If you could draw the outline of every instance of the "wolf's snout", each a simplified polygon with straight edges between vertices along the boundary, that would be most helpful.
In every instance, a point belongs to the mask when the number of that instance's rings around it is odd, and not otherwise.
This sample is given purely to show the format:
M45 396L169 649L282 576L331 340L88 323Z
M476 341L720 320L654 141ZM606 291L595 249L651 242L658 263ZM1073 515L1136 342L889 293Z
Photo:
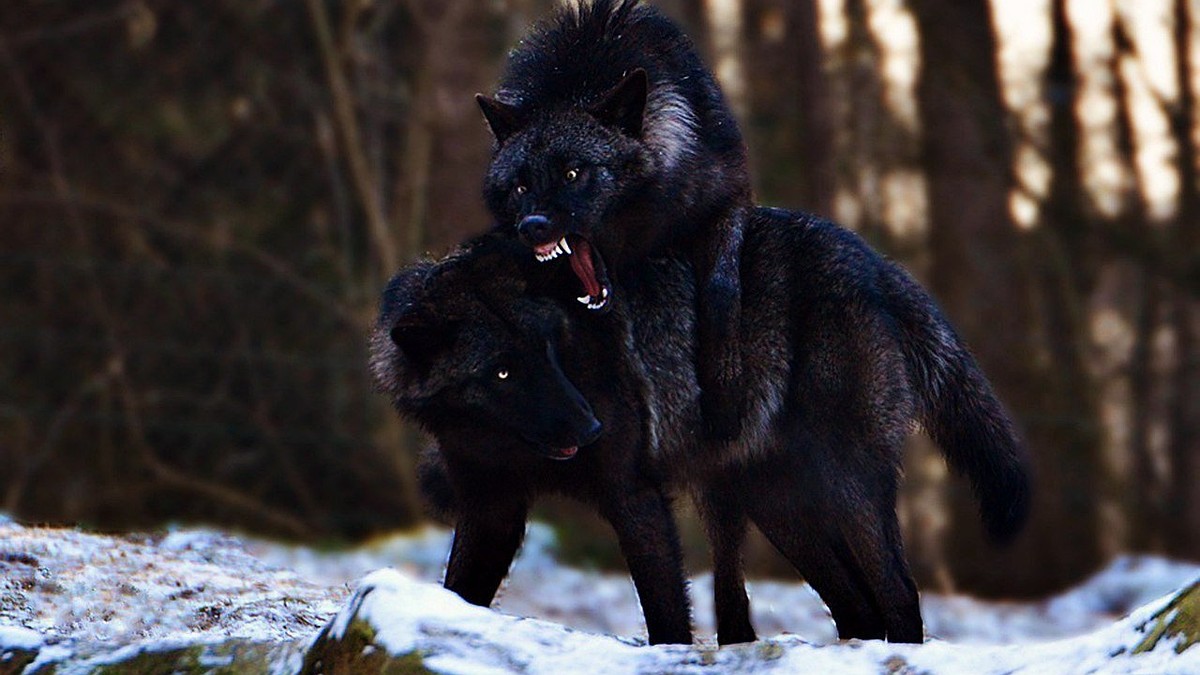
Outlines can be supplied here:
M555 233L553 223L545 216L538 214L533 214L523 218L517 225L518 234L523 243L530 246L535 246L549 242Z
M581 435L579 446L585 446L594 443L599 437L603 429L603 425L600 421L593 418L591 426Z

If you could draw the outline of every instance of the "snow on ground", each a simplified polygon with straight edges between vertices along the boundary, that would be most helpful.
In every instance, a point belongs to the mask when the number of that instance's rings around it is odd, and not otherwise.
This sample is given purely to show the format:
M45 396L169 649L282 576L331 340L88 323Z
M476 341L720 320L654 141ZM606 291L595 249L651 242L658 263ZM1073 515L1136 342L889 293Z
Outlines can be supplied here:
M592 649L611 651L614 665L645 633L632 585L626 576L579 570L556 563L550 530L535 525L496 606L505 614L553 621L522 621L458 603L457 598L428 583L439 579L451 540L448 532L432 528L379 540L349 551L333 552L240 538L206 530L179 530L164 534L108 536L58 529L26 528L0 517L0 646L97 644L121 645L235 638L276 642L311 638L350 599L355 582L376 568L394 567L402 574L386 573L384 586L407 594L402 610L410 613L389 628L393 635L405 621L435 626L422 618L450 604L445 620L495 621L497 626L533 626L535 644L563 641L581 647L554 647L571 658L587 658ZM835 644L833 627L817 596L804 584L772 581L754 582L749 586L759 635L778 636L753 648L760 651L779 644L783 660L832 658L844 664L861 663L866 672L878 672L882 658L900 655L909 666L927 668L964 659L977 666L993 658L1016 669L1038 662L1072 664L1071 649L1117 650L1128 637L1128 621L1114 628L1115 619L1200 577L1200 567L1152 558L1126 556L1084 584L1050 600L1035 603L985 602L959 596L923 595L923 611L929 634L942 639L917 648L867 643ZM694 614L704 649L653 648L677 666L701 658L729 664L742 650L712 650L711 577L701 576L693 581ZM1068 649L1048 640L1091 632ZM533 653L512 658L554 664ZM473 629L463 624L455 634L469 635ZM1020 649L998 646L1020 641Z
M0 626L18 626L36 631L52 642L66 640L127 642L146 639L235 637L256 640L282 640L311 636L345 602L349 588L304 580L293 572L277 569L247 553L237 538L204 531L176 532L165 536L141 535L114 537L61 529L24 528L11 523L0 523Z
M1078 635L1109 624L1138 607L1179 588L1200 575L1200 565L1174 562L1147 556L1123 556L1086 583L1048 600L1037 602L999 602L927 593L921 596L927 634L956 642L996 644ZM511 615L543 618L591 632L627 636L644 636L643 621L633 585L627 576L586 571L560 565L554 558L554 536L546 526L534 524L494 607ZM332 584L352 584L374 569L393 566L426 581L440 581L450 546L450 533L431 527L412 535L387 538L344 554L252 541L245 544L251 553L275 566L296 571L306 578ZM782 581L752 581L748 584L754 623L760 635L797 634L816 644L836 643L836 631L820 598L805 584ZM714 632L711 575L693 577L691 589L695 624L700 635L710 638Z
M469 605L450 592L385 568L367 575L356 594L315 644L314 651L334 655L339 644L353 653L365 648L349 636L356 621L366 625L372 640L365 649L381 647L396 657L420 653L424 665L438 672L470 674L520 672L534 675L581 672L597 675L624 673L656 673L697 674L719 672L756 673L997 673L1200 673L1200 649L1178 654L1168 644L1136 657L1133 652L1143 636L1146 622L1167 600L1153 601L1128 618L1088 635L1027 645L964 646L933 639L921 645L895 645L877 641L856 641L835 645L816 645L792 634L768 638L752 644L717 649L687 646L639 646L628 640L574 631L556 623L507 616Z

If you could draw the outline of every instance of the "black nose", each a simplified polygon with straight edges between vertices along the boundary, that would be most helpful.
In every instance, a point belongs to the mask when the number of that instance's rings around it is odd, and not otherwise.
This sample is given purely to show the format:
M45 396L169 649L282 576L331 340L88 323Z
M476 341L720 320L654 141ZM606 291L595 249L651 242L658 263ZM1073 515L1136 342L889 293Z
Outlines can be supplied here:
M603 426L599 420L593 420L593 424L581 437L579 445L584 446L589 445L596 441L602 432Z
M518 234L526 244L533 245L546 243L550 237L553 227L551 221L543 215L534 214L525 217L521 220L517 227Z

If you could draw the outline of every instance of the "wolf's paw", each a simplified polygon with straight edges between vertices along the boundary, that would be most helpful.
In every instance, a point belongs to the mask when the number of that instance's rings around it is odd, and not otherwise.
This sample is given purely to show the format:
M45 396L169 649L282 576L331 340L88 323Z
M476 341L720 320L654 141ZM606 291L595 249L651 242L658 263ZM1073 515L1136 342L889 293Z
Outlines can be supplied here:
M742 407L740 397L732 397L724 396L708 391L702 391L700 401L703 426L705 439L710 441L725 442L731 442L740 436L742 429Z

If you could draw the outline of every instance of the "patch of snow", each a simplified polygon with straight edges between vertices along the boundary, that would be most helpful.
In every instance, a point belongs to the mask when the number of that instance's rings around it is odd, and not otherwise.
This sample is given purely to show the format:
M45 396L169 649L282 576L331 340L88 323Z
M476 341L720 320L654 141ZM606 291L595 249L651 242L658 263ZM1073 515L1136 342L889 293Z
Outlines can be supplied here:
M763 669L763 653L779 672L871 672L908 669L941 672L1150 672L1169 665L1167 672L1200 672L1200 648L1189 650L1182 661L1162 645L1149 657L1108 659L1108 654L1125 654L1141 639L1136 629L1154 603L1117 624L1115 619L1199 577L1200 566L1147 557L1122 557L1080 586L1041 603L990 602L959 596L922 595L923 613L932 640L919 647L870 642L839 643L824 605L806 584L757 580L749 585L754 621L763 642L716 650L712 635L711 576L697 576L691 586L699 646L644 648L644 622L629 576L574 569L556 562L552 531L534 524L495 606L501 611L474 607L434 584L442 575L451 540L450 532L433 528L381 539L348 551L331 552L236 537L199 528L113 537L71 530L25 527L0 519L0 646L40 645L38 663L62 662L81 644L103 644L109 649L155 649L180 642L198 643L235 638L275 642L312 639L351 597L355 579L362 579L358 599L390 649L434 647L425 663L443 672L482 673L528 668L531 672L576 672L582 665L595 672L699 672L710 662L733 670L747 663ZM278 672L295 672L300 665L294 653Z
M9 649L31 651L40 648L45 642L39 633L33 630L18 626L0 626L0 650Z
M40 633L47 641L128 642L176 638L237 638L272 641L309 637L333 614L349 594L348 588L304 581L293 572L275 569L246 552L238 540L227 535L199 532L157 538L148 534L114 537L63 529L25 528L0 524L0 625L20 626Z
M1132 648L1143 638L1139 628L1167 599L1153 601L1124 620L1088 635L1029 646L970 646L933 640L921 645L896 645L875 641L819 646L795 636L783 636L718 650L679 646L638 647L614 637L592 635L540 620L511 617L467 604L451 592L391 570L381 570L364 579L355 597L336 621L344 628L352 619L365 620L375 629L375 642L397 656L417 651L425 655L425 664L439 672L469 674L489 672L562 673L574 672L607 673L815 672L844 673L912 672L943 673L1023 673L1078 672L1099 673L1200 672L1200 648L1180 655L1162 646L1148 654L1131 656Z

